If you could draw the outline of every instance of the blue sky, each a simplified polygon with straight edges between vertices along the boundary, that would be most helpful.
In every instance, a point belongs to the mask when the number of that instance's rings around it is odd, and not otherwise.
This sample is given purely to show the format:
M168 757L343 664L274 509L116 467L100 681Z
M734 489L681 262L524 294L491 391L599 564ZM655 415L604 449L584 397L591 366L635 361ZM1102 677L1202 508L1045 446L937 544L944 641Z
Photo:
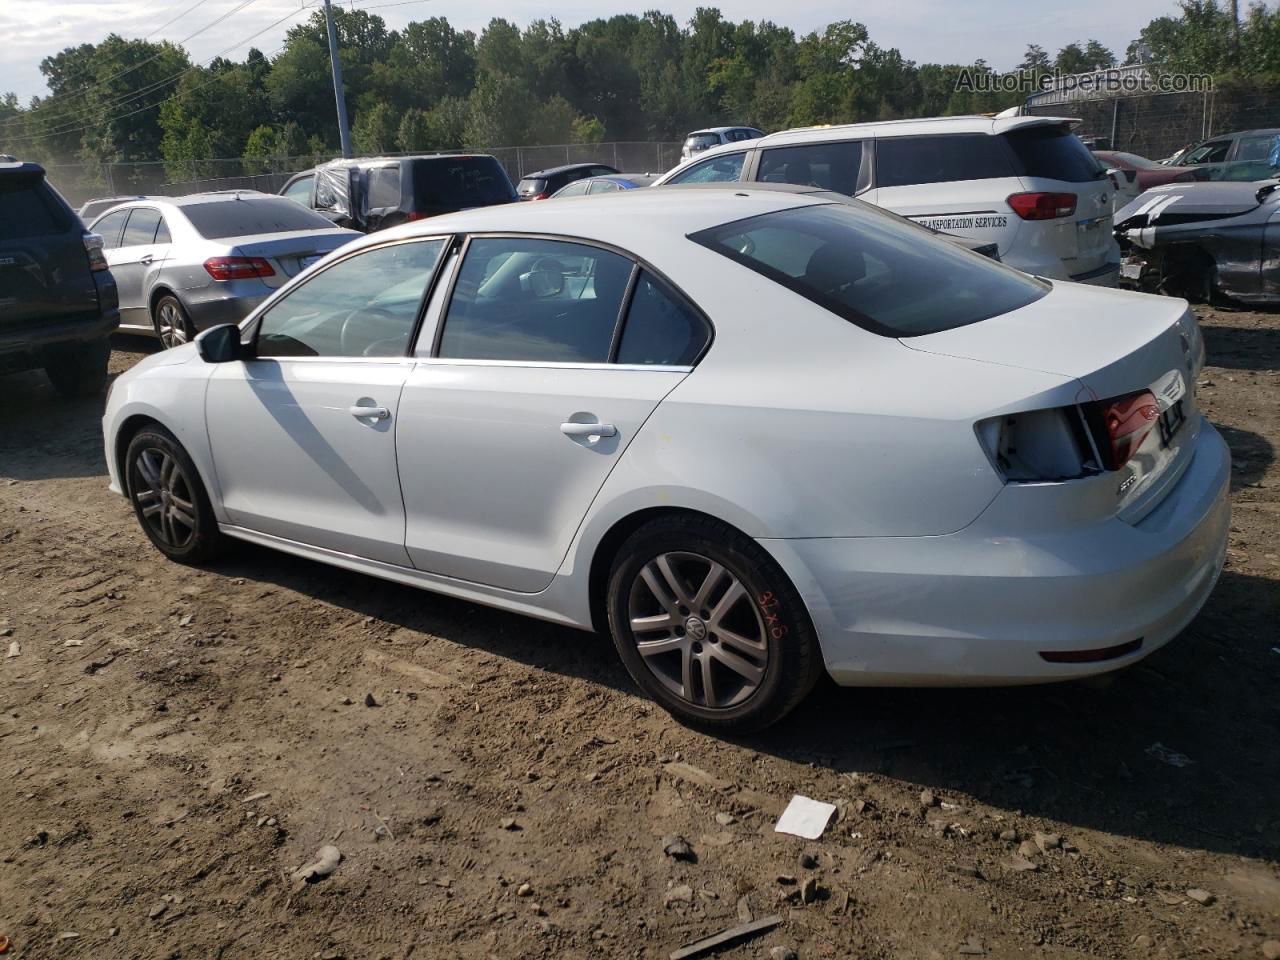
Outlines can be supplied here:
M1174 0L1081 0L1046 2L1039 0L895 0L891 3L857 4L824 1L790 5L762 0L740 0L719 4L727 19L769 19L803 33L842 18L865 22L874 41L884 47L898 47L906 58L921 62L970 62L979 57L1001 70L1019 63L1026 43L1038 43L1053 53L1064 43L1096 38L1119 54L1151 18L1176 11ZM38 68L40 59L67 46L99 41L113 30L127 37L144 37L196 0L5 0L0 5L0 34L9 39L0 49L0 93L14 91L23 99L48 93ZM524 24L535 18L555 16L568 27L594 17L655 6L686 22L699 1L631 4L572 0L551 5L535 0L508 0L499 7L485 7L466 0L425 0L378 10L391 28L430 16L445 16L457 28L479 31L493 14ZM195 61L208 59L302 6L305 0L253 0L247 7L185 44ZM244 0L206 0L189 15L161 32L160 38L180 41ZM306 16L299 13L251 42L268 54L282 46L285 29ZM246 43L226 54L239 60L251 45ZM370 7L393 0L359 0L358 5Z

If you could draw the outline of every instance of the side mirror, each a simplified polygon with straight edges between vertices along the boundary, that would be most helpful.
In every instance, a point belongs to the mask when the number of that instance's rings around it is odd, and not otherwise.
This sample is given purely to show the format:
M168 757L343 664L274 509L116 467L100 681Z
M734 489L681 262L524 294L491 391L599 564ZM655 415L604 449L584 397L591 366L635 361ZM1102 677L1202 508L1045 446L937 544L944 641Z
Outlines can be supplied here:
M241 359L246 352L240 338L240 328L234 324L223 324L208 329L198 334L194 341L201 359L208 363L223 363Z

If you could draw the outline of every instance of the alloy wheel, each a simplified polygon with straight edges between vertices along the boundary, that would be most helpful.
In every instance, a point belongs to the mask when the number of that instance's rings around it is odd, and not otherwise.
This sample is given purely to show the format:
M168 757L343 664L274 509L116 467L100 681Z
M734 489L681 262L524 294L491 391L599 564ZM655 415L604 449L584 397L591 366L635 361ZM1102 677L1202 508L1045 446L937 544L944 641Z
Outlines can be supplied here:
M155 537L167 546L176 549L181 549L189 545L196 535L198 520L194 494L190 483L178 461L168 452L158 447L145 447L134 458L130 488L141 517Z
M628 600L628 617L636 648L652 675L673 694L694 705L713 709L732 707L750 698L764 681L769 658L766 626L750 592L736 575L721 563L692 552L667 552L644 564L633 583Z
M173 300L165 299L160 304L157 317L157 331L163 348L169 349L188 342L187 325L178 305Z

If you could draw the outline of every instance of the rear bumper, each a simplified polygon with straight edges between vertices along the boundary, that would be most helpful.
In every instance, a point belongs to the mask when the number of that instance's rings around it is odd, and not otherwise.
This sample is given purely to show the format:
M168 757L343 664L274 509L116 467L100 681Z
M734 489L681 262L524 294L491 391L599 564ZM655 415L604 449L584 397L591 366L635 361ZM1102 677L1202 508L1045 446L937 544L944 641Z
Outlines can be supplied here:
M1118 519L1020 538L984 528L981 520L958 533L937 537L783 540L760 540L782 565L803 595L819 636L827 669L837 682L847 685L1004 685L1064 680L1118 669L1136 662L1173 639L1200 610L1221 572L1229 524L1229 451L1218 433L1205 422L1192 461L1176 485L1155 510L1134 526ZM1106 659L1080 663L1049 662L1040 654L1102 651L1119 647Z
M196 290L184 291L180 296L191 321L198 331L226 323L239 323L274 291L260 280L249 280L214 283Z
M1119 283L1121 266L1119 261L1106 263L1097 269L1068 277L1071 281L1076 282L1108 287L1116 287Z
M0 372L10 372L42 366L49 351L68 346L99 340L107 337L118 328L120 319L118 308L103 312L96 312L49 321L34 320L9 327L0 327Z

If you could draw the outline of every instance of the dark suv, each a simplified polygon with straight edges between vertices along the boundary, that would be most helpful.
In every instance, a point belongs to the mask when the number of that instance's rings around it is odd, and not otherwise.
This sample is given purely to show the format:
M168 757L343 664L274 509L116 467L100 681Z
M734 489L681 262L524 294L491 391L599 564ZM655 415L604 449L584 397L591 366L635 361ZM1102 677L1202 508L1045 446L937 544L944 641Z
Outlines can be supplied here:
M36 163L0 162L0 374L43 367L57 390L67 396L84 396L101 391L106 381L110 349L109 336L119 325L118 293L103 253L101 238L88 232L79 218L46 180L45 169Z
M517 197L505 169L490 155L433 155L395 158L338 159L298 174L288 181L279 194L310 207L341 226L371 232L416 220L466 209L513 202Z

